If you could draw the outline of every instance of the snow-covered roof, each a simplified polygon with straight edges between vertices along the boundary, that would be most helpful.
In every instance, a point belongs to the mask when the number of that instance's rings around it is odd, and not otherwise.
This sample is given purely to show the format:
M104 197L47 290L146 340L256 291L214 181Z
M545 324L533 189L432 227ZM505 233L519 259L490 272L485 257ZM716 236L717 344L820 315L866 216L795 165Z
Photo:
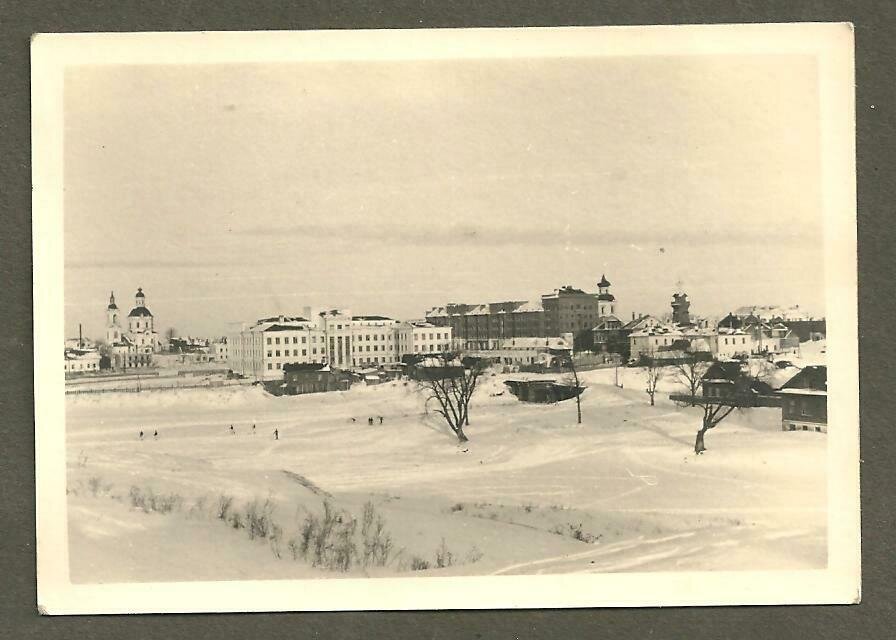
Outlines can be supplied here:
M543 307L540 302L532 301L526 301L521 304L512 311L515 313L542 312L544 311Z
M783 389L779 389L777 393L792 395L803 395L826 396L828 391L816 389L796 388L785 388Z

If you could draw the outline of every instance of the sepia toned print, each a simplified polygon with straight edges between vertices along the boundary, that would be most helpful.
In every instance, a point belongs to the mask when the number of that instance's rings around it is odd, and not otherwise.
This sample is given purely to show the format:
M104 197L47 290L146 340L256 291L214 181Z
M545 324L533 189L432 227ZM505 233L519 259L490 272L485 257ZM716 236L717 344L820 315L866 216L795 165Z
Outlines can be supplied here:
M35 41L35 147L35 263L39 593L47 613L840 602L858 600L858 528L854 166L851 88L852 32L848 25L762 25L664 28L39 36ZM251 581L254 597L246 598L239 581Z

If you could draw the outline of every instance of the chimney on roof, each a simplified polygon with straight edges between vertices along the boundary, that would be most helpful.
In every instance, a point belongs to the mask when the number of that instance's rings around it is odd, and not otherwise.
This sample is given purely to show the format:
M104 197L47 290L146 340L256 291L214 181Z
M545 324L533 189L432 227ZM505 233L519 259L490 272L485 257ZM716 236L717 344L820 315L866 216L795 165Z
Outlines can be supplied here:
M278 316L278 320L281 322L283 322L285 318L284 319L284 314L283 316L282 314Z
M633 310L632 315L632 320L635 320L635 313Z

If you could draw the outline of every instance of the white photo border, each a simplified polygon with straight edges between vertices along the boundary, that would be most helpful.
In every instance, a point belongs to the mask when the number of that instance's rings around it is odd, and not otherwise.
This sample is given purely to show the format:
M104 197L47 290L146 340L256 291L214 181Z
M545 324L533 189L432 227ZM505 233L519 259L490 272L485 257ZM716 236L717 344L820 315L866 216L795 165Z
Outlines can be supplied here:
M44 614L86 614L342 610L463 609L857 603L860 597L859 427L854 74L854 29L847 22L731 25L323 31L38 34L31 39L32 92L34 351L38 606ZM64 340L63 136L64 69L74 65L299 62L317 60L371 60L613 56L722 55L727 54L804 54L817 58L820 97L829 401L828 466L828 569L811 571L675 572L502 576L103 584L87 585L70 583L67 532L64 374L56 356Z

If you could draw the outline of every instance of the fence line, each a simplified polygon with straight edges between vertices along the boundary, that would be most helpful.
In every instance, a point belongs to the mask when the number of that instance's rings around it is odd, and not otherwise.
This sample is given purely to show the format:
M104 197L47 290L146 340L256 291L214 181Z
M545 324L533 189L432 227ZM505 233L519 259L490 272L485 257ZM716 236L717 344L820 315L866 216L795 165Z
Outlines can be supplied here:
M65 394L70 395L92 394L113 393L137 393L183 389L214 389L244 386L251 384L251 382L237 382L229 384L218 383L192 384L180 384L146 387L131 387L95 389L66 389Z

